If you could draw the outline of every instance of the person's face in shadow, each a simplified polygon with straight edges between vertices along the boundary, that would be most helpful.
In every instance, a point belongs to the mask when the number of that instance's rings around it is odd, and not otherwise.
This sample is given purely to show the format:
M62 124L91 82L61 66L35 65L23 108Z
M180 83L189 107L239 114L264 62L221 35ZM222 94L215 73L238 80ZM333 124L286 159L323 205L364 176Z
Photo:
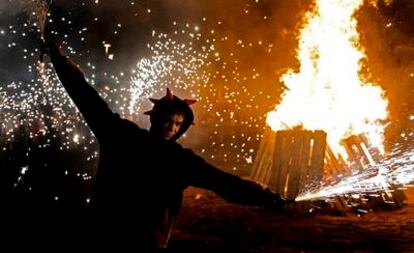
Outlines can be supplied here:
M171 138L175 136L180 129L184 121L184 115L182 114L172 114L168 116L167 116L163 122L162 123L162 137L166 139L166 140L170 140Z

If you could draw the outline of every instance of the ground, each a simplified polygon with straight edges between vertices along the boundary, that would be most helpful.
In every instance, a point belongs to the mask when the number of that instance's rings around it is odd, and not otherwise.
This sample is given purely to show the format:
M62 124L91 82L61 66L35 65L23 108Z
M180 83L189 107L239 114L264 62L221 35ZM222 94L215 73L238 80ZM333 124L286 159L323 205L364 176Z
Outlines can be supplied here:
M321 213L297 212L290 210L285 210L278 212L261 208L238 205L228 203L213 193L205 190L194 188L190 188L185 191L184 205L176 224L171 240L171 248L176 252L285 252L414 252L414 193L412 189L407 191L408 201L404 207L392 210L375 211L361 215L355 212L343 213Z

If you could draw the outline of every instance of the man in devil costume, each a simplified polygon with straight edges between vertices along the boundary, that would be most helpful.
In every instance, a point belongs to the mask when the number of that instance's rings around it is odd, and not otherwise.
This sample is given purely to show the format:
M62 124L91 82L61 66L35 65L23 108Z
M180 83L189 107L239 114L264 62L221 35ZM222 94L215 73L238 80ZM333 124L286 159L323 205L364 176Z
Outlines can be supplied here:
M112 112L96 91L87 83L81 70L68 58L61 54L59 48L52 43L43 43L42 50L49 55L59 78L70 96L82 114L98 141L100 148L99 162L94 189L88 208L88 221L93 229L88 232L93 242L106 249L113 247L129 249L134 248L144 252L151 252L167 247L172 225L181 207L183 192L188 186L200 187L213 191L226 200L237 204L283 206L284 200L278 195L249 180L245 180L216 168L188 149L175 142L193 123L194 116L189 104L194 103L194 100L182 100L167 90L167 95L159 100L152 99L154 108L149 112L151 124L150 131L146 130Z

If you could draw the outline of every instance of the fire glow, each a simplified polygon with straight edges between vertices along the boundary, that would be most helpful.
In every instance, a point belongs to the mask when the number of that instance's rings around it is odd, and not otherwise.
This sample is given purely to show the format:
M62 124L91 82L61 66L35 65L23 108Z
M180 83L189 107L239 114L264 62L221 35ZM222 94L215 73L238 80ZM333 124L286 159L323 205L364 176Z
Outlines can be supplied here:
M299 40L298 59L300 63L299 73L290 70L281 77L281 81L286 85L287 89L282 97L282 101L274 111L268 113L267 122L274 131L288 129L300 126L308 130L324 130L327 134L328 144L336 154L347 158L347 154L341 145L341 141L352 135L365 134L371 145L384 153L383 142L384 122L387 118L387 110L388 102L384 97L381 88L363 80L360 76L361 68L361 61L365 56L362 48L359 43L359 36L356 28L357 22L353 16L362 4L363 0L344 1L338 0L317 0L314 10L307 13L305 25L300 33ZM351 171L351 175L343 176L337 175L335 179L330 182L325 182L317 189L308 189L297 196L296 201L327 199L336 196L352 194L352 196L385 194L389 195L398 187L402 189L409 187L414 178L414 156L412 151L406 152L399 150L399 155L387 154L387 158L376 163L372 162L362 170Z
M353 16L355 12L362 4L362 0L345 1L337 0L317 0L316 9L307 13L307 22L300 33L299 42L298 59L300 63L300 69L297 74L291 69L281 77L281 81L286 85L287 90L283 95L282 101L274 111L268 113L267 122L275 131L300 126L308 130L324 130L328 135L328 142L330 146L336 153L340 153L346 157L345 152L341 152L340 141L349 136L355 134L365 133L373 146L377 147L383 151L383 127L381 122L387 118L387 101L383 96L382 89L364 81L359 75L361 68L360 62L364 58L364 54L359 43L358 33L356 29L356 21Z

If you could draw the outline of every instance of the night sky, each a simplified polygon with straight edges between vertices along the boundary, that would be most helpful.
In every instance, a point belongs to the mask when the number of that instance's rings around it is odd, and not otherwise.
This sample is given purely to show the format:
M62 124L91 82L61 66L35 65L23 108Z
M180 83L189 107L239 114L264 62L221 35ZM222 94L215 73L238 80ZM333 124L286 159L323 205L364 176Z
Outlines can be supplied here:
M265 116L279 101L285 86L278 79L289 68L298 69L299 63L296 58L299 31L303 24L303 16L313 5L313 1L293 0L218 0L124 1L90 0L86 1L56 0L51 3L49 10L49 26L53 40L62 45L65 53L71 56L83 69L98 91L110 87L111 91L128 88L135 73L137 62L158 55L172 55L184 57L188 53L197 59L202 58L202 64L194 68L185 60L169 74L156 80L153 88L144 91L138 101L136 121L147 127L147 119L140 114L151 105L145 100L149 96L159 97L164 95L166 85L172 87L176 94L183 97L195 96L199 101L194 107L196 114L196 125L182 141L199 152L204 153L206 158L219 164L231 161L239 169L248 169L265 127ZM396 0L391 1L367 1L356 14L361 43L367 56L361 74L368 80L382 87L389 101L389 119L386 131L386 148L405 141L411 146L412 140L405 137L413 131L414 59L414 0ZM16 92L28 89L26 83L35 83L38 77L34 62L38 61L39 32L30 24L34 17L29 18L31 1L1 0L0 6L0 85L4 90L10 83L19 83ZM119 92L107 96L109 103L115 111L119 110ZM183 54L171 44L165 46L169 38L177 44L186 44ZM178 72L190 68L196 74L188 76ZM104 46L105 42L111 45L107 55ZM110 60L108 54L114 54Z

